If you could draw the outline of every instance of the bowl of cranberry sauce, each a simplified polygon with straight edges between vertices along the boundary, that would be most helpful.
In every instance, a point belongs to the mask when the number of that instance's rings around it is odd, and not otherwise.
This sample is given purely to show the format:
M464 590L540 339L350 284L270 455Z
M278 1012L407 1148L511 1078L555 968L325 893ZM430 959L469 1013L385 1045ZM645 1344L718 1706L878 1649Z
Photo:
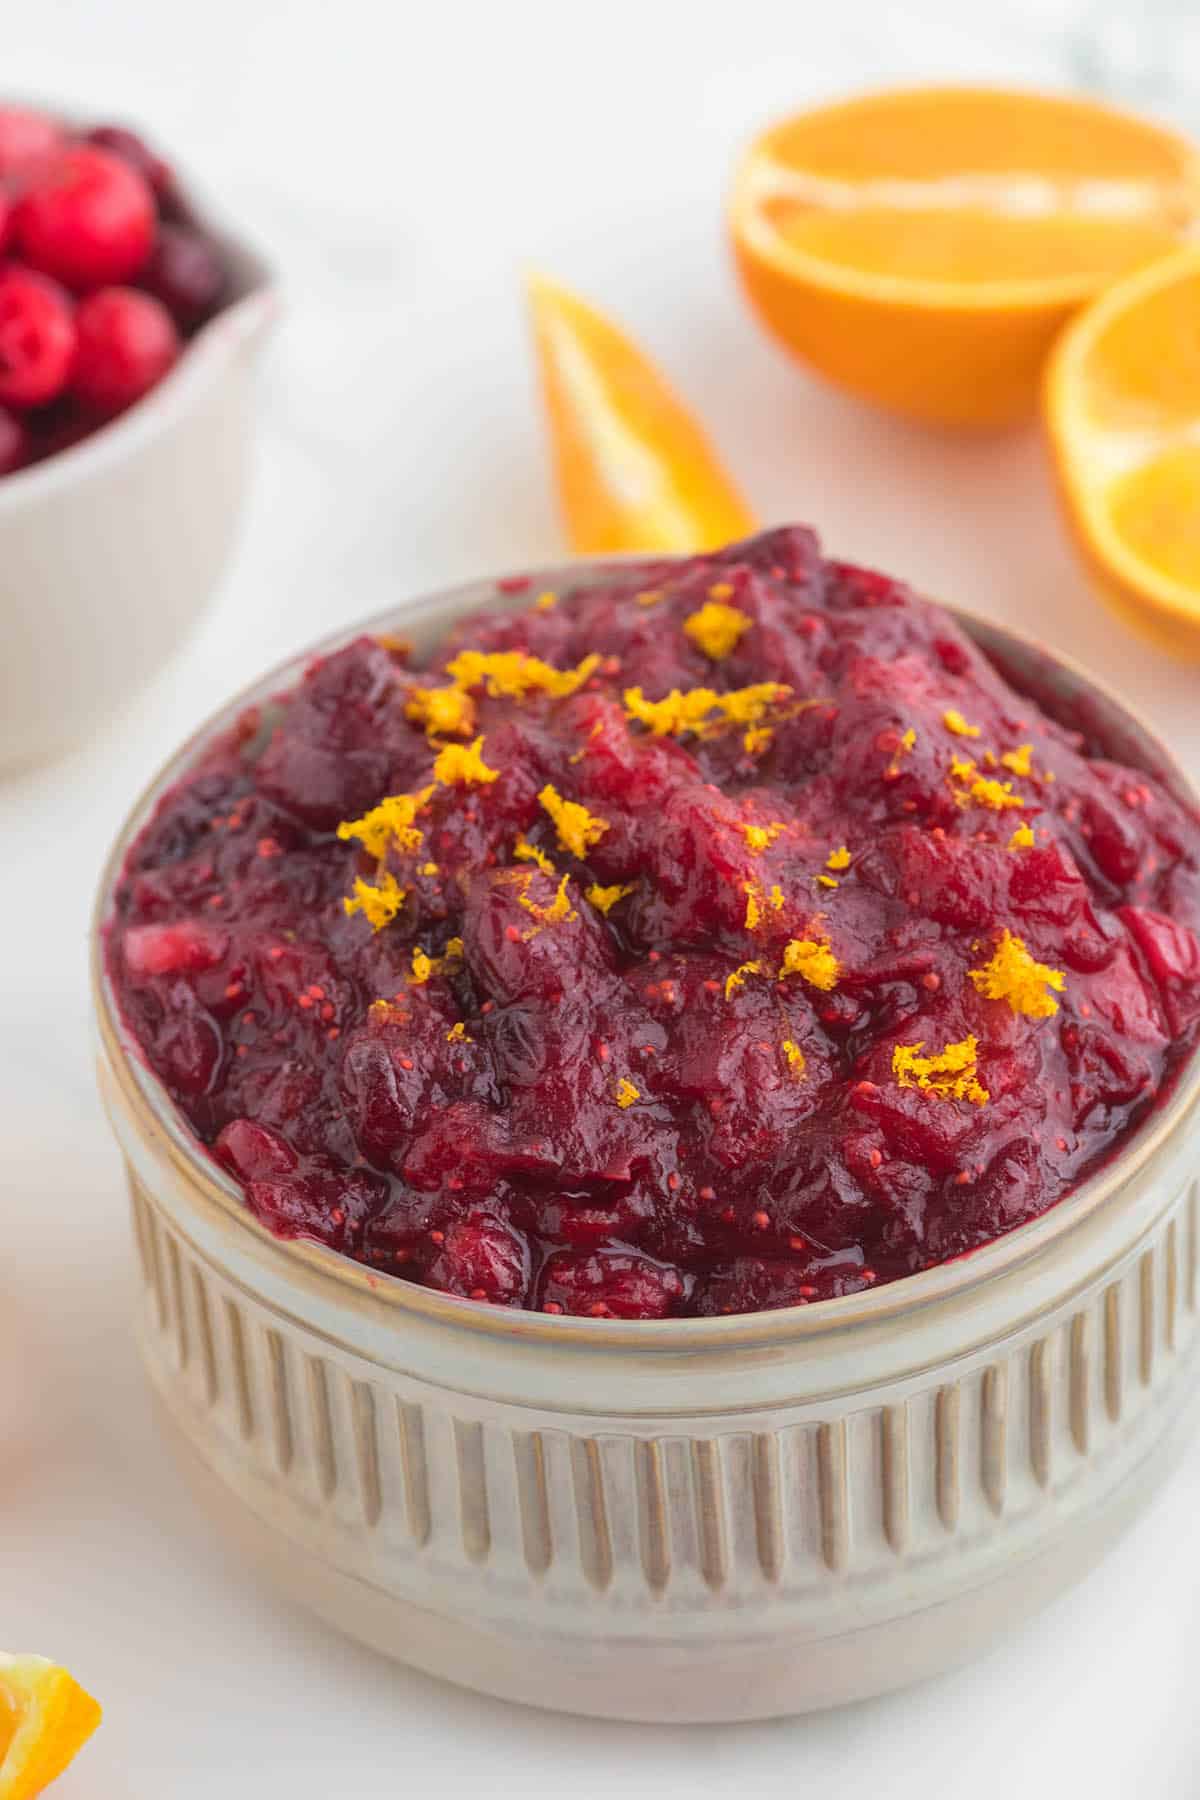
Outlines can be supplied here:
M244 483L248 375L273 309L268 272L261 260L195 204L182 178L156 148L123 125L69 123L43 110L0 104L0 566L0 615L11 652L0 685L0 764L27 761L77 740L161 663L207 598L222 568Z
M1115 762L1008 685L946 615L877 576L821 560L810 537L792 533L674 568L622 571L582 593L545 592L462 624L429 655L369 634L312 663L293 693L238 723L160 803L119 880L108 955L120 1006L150 1065L258 1219L280 1235L317 1240L379 1271L478 1302L598 1318L656 1319L812 1304L906 1277L975 1249L1049 1209L1150 1115L1200 1022L1200 825L1158 780Z
M861 1696L941 1668L1083 1572L1169 1464L1195 1383L1200 834L1195 797L1172 760L1114 700L1058 658L875 573L823 558L812 533L795 527L687 561L582 565L490 582L406 607L275 675L235 702L159 776L116 846L100 897L96 950L102 1088L128 1164L145 1287L143 1353L205 1493L301 1598L351 1632L439 1674L518 1699L623 1717L755 1717Z

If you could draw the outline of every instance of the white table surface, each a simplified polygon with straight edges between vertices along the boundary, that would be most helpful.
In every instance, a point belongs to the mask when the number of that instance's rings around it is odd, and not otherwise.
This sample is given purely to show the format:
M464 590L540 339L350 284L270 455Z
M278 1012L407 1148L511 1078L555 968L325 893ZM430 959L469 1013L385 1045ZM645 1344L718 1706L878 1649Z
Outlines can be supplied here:
M875 417L814 385L765 344L734 293L719 208L733 150L757 123L797 102L865 82L957 75L1051 80L1062 73L1069 0L989 9L917 0L910 7L692 0L405 5L381 0L36 1L6 41L5 83L152 127L274 252L289 278L291 306L264 380L259 475L237 561L205 624L173 666L101 739L60 765L0 784L0 1125L0 1642L66 1659L108 1704L106 1727L56 1791L66 1800L378 1799L403 1793L707 1796L731 1789L913 1800L950 1787L978 1799L1086 1794L1090 1800L1189 1800L1200 1793L1200 1725L1197 1718L1200 1448L1133 1534L1085 1586L973 1668L920 1690L813 1720L724 1729L603 1726L503 1707L392 1667L282 1606L211 1534L157 1438L131 1343L132 1262L119 1166L93 1090L85 977L86 912L102 849L146 771L240 679L329 628L431 585L559 554L518 296L519 266L538 263L620 313L690 395L766 520L811 519L831 546L1047 637L1116 682L1200 766L1199 679L1129 637L1090 597L1063 538L1036 437L954 443ZM98 571L95 604L121 611Z

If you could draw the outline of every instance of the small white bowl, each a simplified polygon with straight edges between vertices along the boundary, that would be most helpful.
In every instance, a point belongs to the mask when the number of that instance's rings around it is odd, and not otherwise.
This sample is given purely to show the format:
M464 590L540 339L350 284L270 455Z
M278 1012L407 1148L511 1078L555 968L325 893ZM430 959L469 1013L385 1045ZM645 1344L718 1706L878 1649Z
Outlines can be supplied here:
M201 1497L290 1594L354 1637L438 1675L512 1700L601 1716L672 1722L748 1719L802 1711L896 1688L956 1664L1083 1575L1161 1481L1200 1401L1200 1055L1192 1055L1169 1096L1114 1159L1046 1214L969 1256L884 1287L805 1308L722 1318L628 1323L505 1311L413 1286L313 1244L278 1240L251 1216L237 1187L199 1146L122 1023L103 966L100 937L126 851L156 804L210 737L299 677L312 652L244 692L172 760L137 806L115 847L99 893L94 965L101 1089L126 1160L142 1273L141 1350L171 1433ZM1124 759L1160 776L1192 807L1197 795L1149 734L1080 671L1000 629L959 615L962 625L1014 680ZM368 622L428 645L457 617L498 600L493 583L475 583ZM606 576L603 564L538 572L537 587L566 588Z
M278 305L268 265L204 211L193 209L196 224L219 244L231 274L231 299L186 345L178 363L160 384L126 413L84 440L39 464L0 479L0 769L39 760L80 743L155 673L193 626L223 571L247 483L254 364Z

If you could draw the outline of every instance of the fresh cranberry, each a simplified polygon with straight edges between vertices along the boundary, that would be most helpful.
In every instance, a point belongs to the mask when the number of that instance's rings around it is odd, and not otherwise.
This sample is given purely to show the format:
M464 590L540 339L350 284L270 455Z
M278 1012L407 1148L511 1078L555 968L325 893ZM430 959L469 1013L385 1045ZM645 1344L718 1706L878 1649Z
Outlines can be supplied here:
M12 266L0 271L0 403L21 408L41 406L55 398L65 386L75 357L77 335L69 300L55 282L28 269Z
M139 173L157 197L162 198L172 193L174 183L172 171L168 163L149 147L143 138L128 128L116 125L102 125L89 129L85 134L85 141L118 157Z
M106 150L78 144L57 153L33 173L14 210L13 233L18 250L30 265L76 289L85 290L101 284L123 282L136 276L148 260L155 234L156 214L153 192L143 176L125 161Z
M168 307L180 328L186 331L194 330L217 310L227 285L226 271L218 250L209 239L199 232L184 226L162 224L150 259L141 274L139 284Z
M79 399L104 416L122 411L152 388L172 366L179 353L179 338L170 315L159 301L135 289L113 287L101 289L80 302L76 316L78 345L72 377L72 389Z
M28 432L21 420L5 407L0 407L0 475L9 474L22 467L30 458L30 441Z
M26 108L7 106L0 108L0 179L11 181L14 177L22 177L57 150L63 141L63 129L58 123L42 113Z
M29 457L34 463L46 460L73 447L94 433L97 421L94 414L83 409L69 392L65 392L47 407L27 416L26 424L29 435Z

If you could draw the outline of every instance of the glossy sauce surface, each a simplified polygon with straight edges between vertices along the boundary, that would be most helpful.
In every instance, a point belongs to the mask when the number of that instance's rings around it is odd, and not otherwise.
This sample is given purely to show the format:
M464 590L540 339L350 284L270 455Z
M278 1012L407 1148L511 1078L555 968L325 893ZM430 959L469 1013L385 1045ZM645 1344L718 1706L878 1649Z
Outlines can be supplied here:
M240 1179L252 1211L279 1234L316 1238L379 1269L480 1301L605 1318L712 1314L808 1303L900 1277L968 1251L1046 1210L1121 1142L1152 1107L1200 1020L1200 827L1152 778L1110 762L1007 685L946 614L884 576L823 560L812 534L795 527L692 562L629 569L587 592L522 595L468 621L420 665L398 644L364 638L314 664L291 696L242 720L163 801L133 848L119 886L107 953L120 1004L149 1061L204 1143Z

